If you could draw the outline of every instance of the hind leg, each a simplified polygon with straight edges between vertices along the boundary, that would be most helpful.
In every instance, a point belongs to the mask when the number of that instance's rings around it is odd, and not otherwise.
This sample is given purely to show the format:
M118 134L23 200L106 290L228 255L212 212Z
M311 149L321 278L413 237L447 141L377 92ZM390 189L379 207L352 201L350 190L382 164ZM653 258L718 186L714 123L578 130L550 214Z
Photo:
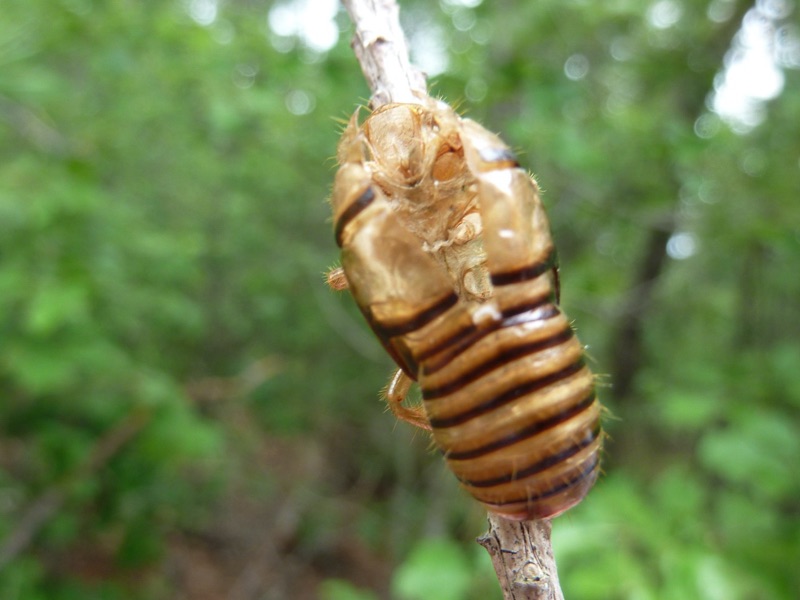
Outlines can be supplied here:
M411 386L415 382L399 368L391 378L384 392L387 405L395 417L417 427L430 431L431 427L422 406L406 407L403 403L407 396ZM326 275L327 284L333 291L343 291L350 288L343 268L336 267L330 269Z
M387 404L395 417L422 429L430 431L431 429L427 416L422 406L407 407L402 404L407 396L413 381L409 376L404 373L402 369L398 369L390 380L385 392Z
M407 396L411 386L415 382L399 368L391 378L384 392L387 405L395 417L422 429L430 431L431 427L422 406L406 407L403 403ZM344 270L340 267L330 269L326 275L327 283L332 290L337 291L347 290L349 286Z

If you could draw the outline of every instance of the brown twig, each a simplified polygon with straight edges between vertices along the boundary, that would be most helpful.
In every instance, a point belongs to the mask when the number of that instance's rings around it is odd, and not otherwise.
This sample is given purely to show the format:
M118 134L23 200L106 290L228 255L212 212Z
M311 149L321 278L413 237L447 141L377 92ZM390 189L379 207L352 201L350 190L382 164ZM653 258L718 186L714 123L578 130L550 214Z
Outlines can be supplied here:
M489 531L477 540L489 552L503 592L505 600L563 600L550 538L551 525L549 520L512 522L495 515L489 514Z
M352 46L366 80L372 92L370 105L373 109L390 102L414 103L426 95L426 81L423 73L411 65L406 40L399 22L399 10L395 0L343 0L343 4L350 16L355 28Z
M395 0L342 0L356 29L352 45L372 94L370 105L373 109L389 102L417 102L427 94L424 74L410 64L406 41L399 23L399 11ZM485 547L491 556L505 600L563 600L550 540L551 524L546 520L514 522L489 514L489 531L477 541Z

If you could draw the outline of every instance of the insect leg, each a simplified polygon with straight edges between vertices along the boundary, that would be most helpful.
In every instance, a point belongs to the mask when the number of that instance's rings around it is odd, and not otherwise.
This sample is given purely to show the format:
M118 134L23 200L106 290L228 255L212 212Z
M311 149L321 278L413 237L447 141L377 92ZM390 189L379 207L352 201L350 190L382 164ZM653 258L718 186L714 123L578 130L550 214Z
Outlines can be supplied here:
M419 370L408 342L426 325L445 313L459 301L452 284L445 270L422 248L417 236L406 229L379 186L373 184L370 173L359 164L342 165L337 175L332 200L337 241L342 249L342 264L351 293L370 326L393 358L413 378Z
M462 122L462 137L467 163L478 182L480 208L484 232L484 243L487 256L487 263L493 285L503 285L531 280L554 270L556 257L545 212L539 197L537 184L519 165L511 150L498 137L471 120L465 118Z
M386 398L388 406L396 418L400 419L422 429L431 430L427 416L422 406L406 407L402 403L406 398L413 381L402 369L398 369L392 377L386 389Z
M342 291L349 288L349 283L343 268L341 267L333 267L326 274L326 281L329 287L334 291Z
M446 272L422 247L419 238L405 227L379 186L373 183L371 173L361 165L352 163L342 166L337 173L332 200L336 238L342 250L342 264L348 284L348 288L368 323L391 356L410 378L415 379L419 370L412 343L426 326L447 312L458 303L458 297Z

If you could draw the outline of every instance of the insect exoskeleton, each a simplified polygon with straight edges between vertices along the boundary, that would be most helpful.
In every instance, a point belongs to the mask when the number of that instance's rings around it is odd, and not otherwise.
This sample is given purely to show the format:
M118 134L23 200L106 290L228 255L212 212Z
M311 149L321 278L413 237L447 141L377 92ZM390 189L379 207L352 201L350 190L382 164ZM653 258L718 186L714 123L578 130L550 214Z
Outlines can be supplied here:
M581 501L597 477L602 434L593 376L584 363L583 349L558 306L554 247L536 183L519 165L510 149L497 137L472 120L460 118L448 104L427 97L418 104L388 104L376 110L360 125L357 110L344 132L337 154L340 164L331 198L337 244L342 248L342 266L348 286L366 320L399 367L386 395L396 416L431 430L435 442L463 487L491 511L511 519L551 518ZM407 407L401 404L413 379L422 390L422 407Z

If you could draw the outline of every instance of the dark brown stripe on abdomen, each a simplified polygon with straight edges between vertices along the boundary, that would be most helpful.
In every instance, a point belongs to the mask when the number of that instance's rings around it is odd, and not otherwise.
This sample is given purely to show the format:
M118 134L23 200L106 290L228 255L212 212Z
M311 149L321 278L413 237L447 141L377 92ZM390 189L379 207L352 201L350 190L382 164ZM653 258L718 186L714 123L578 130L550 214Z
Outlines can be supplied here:
M344 229L348 223L373 202L375 195L373 188L370 186L344 210L335 224L335 237L337 245L342 248L342 237Z
M501 286L524 282L540 276L555 267L557 260L555 248L552 248L545 260L537 262L522 268L502 273L491 274L491 283L495 286Z
M543 500L563 492L568 489L576 486L583 480L590 476L596 470L599 465L599 455L595 453L592 460L574 477L558 485L536 494L527 494L524 496L500 502L494 502L488 503L494 506L501 506L527 502L529 505L535 502Z
M577 454L582 450L592 444L600 434L600 425L599 420L595 427L586 434L583 439L576 443L531 465L521 469L517 469L499 476L490 479L475 481L459 478L460 481L466 485L477 488L488 488L515 481L521 480L546 470L564 461Z
M571 339L574 335L572 329L567 325L563 330L554 334L547 338L528 343L524 343L500 352L490 360L475 366L450 382L431 388L422 388L423 397L427 400L437 399L455 392L472 382L503 365L519 358L557 346Z
M455 305L458 301L458 296L452 292L429 307L420 311L416 314L401 322L393 323L389 326L376 322L376 327L387 339L393 337L408 334L421 328L429 323L444 313Z
M531 301L504 309L501 314L502 320L494 326L479 330L474 324L461 328L440 343L417 355L416 360L421 363L425 362L425 372L429 375L438 371L447 365L455 357L491 333L500 329L516 325L525 320L521 315L542 309L542 308L553 301L552 294ZM540 320L551 318L559 311L554 305L551 310L537 313L534 317Z
M503 448L511 446L559 425L567 421L592 406L596 399L593 389L583 399L567 409L546 419L535 422L521 429L483 446L468 451L447 453L446 458L453 460L465 460L474 459Z
M440 418L430 418L430 424L434 429L452 427L462 424L474 418L492 411L501 406L525 395L543 388L566 378L580 371L584 366L583 358L579 358L578 360L557 371L531 380L525 383L516 386L484 402L479 404L464 412L450 417Z

